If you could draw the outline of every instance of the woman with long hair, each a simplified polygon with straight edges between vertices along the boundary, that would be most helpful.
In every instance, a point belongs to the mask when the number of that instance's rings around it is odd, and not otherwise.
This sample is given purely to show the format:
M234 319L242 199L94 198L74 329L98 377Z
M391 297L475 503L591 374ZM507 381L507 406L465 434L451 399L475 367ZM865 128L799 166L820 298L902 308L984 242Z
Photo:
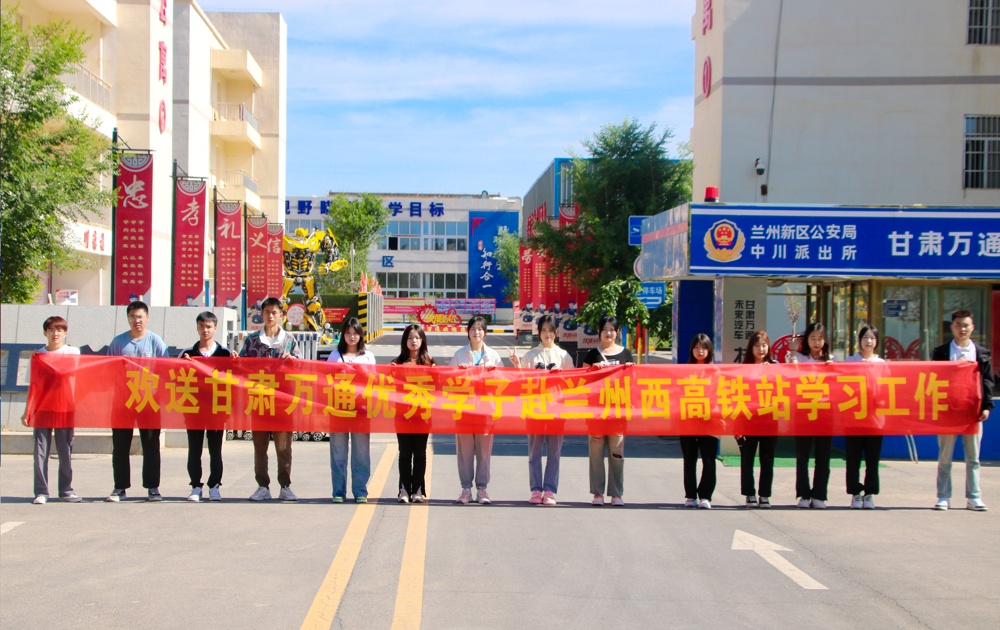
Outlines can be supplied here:
M830 471L830 464L832 444L832 436L795 436L796 462L796 492L799 499L797 504L798 508L808 508L825 509ZM822 323L812 322L807 327L802 337L798 352L791 354L791 362L796 363L831 363L833 358L830 352L826 329ZM808 465L810 453L813 449L815 458L813 480L810 486Z
M711 500L716 484L716 457L718 452L719 438L714 436L681 436L680 441L683 459L683 478L685 493L685 507L695 507L703 509L711 509ZM699 333L691 340L687 364L709 365L714 363L714 347L710 338L703 333ZM702 463L702 472L700 480L696 484L697 476L697 462L700 456Z
M770 501L774 472L774 462L777 436L743 436L736 438L740 448L741 468L741 492L746 498L746 507L751 508L758 507L767 509L771 507ZM757 330L749 337L742 364L767 365L776 363L771 354L771 346L768 334L763 330ZM758 450L760 463L759 484L755 489L753 469ZM759 488L759 497L756 495Z
M883 435L854 435L845 437L846 465L846 491L853 497L850 506L853 509L875 509L873 496L879 493L879 464L883 440ZM858 334L859 352L845 360L849 362L885 362L875 352L879 342L879 332L875 326L867 325L861 327ZM863 485L860 480L860 467L862 456L865 461L865 476Z
M367 503L367 485L370 475L370 434L366 432L339 432L330 434L331 477L334 503L344 503L346 496L346 486L348 447L348 440L350 440L352 491L355 503ZM340 338L336 349L328 357L328 362L354 364L376 364L374 354L366 350L363 326L357 317L351 317L343 322Z
M397 435L399 450L399 486L398 503L423 503L426 496L425 484L427 433L402 433ZM428 352L426 333L419 324L409 324L403 332L400 345L400 353L391 363L395 365L410 365L433 366L437 365Z

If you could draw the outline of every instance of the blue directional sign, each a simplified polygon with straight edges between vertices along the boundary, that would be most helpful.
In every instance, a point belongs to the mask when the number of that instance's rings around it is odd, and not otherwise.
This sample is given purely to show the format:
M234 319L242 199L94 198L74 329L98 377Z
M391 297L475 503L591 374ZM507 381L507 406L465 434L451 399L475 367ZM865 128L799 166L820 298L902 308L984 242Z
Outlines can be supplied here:
M647 309L654 309L662 305L665 299L665 284L662 282L641 282L642 291L638 295L641 302L645 305Z
M642 221L649 217L638 215L633 215L629 217L629 227L628 244L631 246L642 246L642 234L641 230L642 226Z

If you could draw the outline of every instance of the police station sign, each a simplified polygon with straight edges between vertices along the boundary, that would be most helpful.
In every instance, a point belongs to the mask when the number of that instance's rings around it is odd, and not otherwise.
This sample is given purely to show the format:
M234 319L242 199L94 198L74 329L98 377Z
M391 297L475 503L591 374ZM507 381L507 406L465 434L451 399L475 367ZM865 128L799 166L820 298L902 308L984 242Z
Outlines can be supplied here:
M699 206L692 203L690 213L690 271L692 275L719 274L805 276L820 275L874 275L878 276L987 278L1000 276L1000 208L856 208L821 206Z

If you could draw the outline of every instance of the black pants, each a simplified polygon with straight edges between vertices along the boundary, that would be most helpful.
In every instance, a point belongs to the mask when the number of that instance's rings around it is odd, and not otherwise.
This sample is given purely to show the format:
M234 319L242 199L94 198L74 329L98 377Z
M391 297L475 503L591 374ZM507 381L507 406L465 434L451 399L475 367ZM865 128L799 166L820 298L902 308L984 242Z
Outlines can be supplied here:
M832 444L832 436L796 436L795 440L796 460L796 492L798 497L802 499L814 499L826 501L830 470L830 463ZM811 488L810 486L808 466L810 453L815 444L815 458L813 479Z
M874 495L879 494L879 464L883 440L883 436L878 435L870 436L846 436L846 481L847 493L853 495L861 494ZM860 466L863 455L865 462L865 477L863 486L860 481Z
M188 457L187 468L192 488L202 487L202 464L201 459L206 432L205 430L187 430L188 444ZM207 430L207 436L208 448L210 460L210 472L207 485L211 488L221 484L223 471L222 450L224 431L220 430Z
M131 473L129 456L133 437L133 429L112 429L113 448L112 461L115 488L122 489L128 489L131 485ZM142 485L146 488L158 488L160 483L160 452L159 443L160 429L138 429L143 452Z
M759 496L767 498L772 497L772 488L774 473L774 462L777 436L745 436L745 443L740 447L741 459L741 494L745 496L757 496L754 481L754 462L759 447L760 470L759 477Z
M399 450L399 487L411 495L419 492L425 495L426 450L429 434L397 434L397 439Z
M716 486L716 458L719 440L712 436L680 436L680 443L683 456L683 478L686 499L705 499L711 501L712 495ZM697 482L697 462L700 456L702 463L702 474L699 482Z

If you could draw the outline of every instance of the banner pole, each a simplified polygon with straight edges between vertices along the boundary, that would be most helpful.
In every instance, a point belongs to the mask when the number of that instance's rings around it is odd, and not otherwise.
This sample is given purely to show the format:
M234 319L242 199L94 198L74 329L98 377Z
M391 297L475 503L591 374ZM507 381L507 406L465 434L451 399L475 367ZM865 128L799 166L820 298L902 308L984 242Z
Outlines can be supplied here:
M178 161L175 157L173 161L172 174L171 178L172 182L172 200L171 211L172 215L171 228L171 258L170 267L171 271L170 306L176 305L175 286L176 283L173 277L177 274L176 265L177 211L176 213L177 199L178 171Z
M110 292L110 305L116 305L115 296L116 279L115 274L117 265L116 236L114 232L117 227L118 183L118 175L120 166L119 162L118 145L118 129L114 126L112 134L112 148L113 170L112 181L113 199L111 209L111 224L112 228L111 249Z

